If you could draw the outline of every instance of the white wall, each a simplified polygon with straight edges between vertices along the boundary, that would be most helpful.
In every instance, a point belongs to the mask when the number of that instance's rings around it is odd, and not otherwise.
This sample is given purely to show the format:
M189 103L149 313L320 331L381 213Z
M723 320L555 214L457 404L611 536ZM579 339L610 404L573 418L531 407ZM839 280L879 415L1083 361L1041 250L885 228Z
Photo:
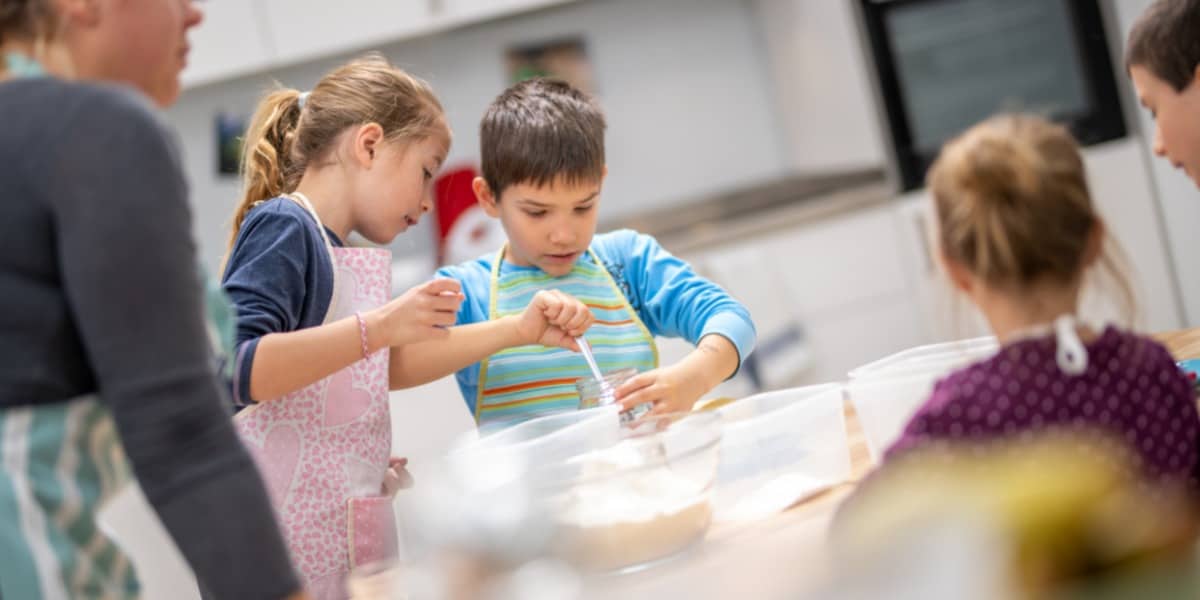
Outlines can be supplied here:
M850 0L754 0L754 6L762 24L776 100L779 104L786 137L789 164L800 172L877 167L886 161L884 140L876 121L868 70L860 48L854 13Z
M1174 169L1168 162L1153 155L1154 124L1147 111L1138 106L1136 98L1131 95L1128 103L1132 126L1140 129L1141 159L1148 164L1152 183L1158 199L1158 206L1166 235L1165 239L1173 260L1174 269L1182 296L1187 326L1200 326L1200 269L1193 258L1200 255L1200 236L1196 233L1200 225L1200 191L1183 173ZM1114 19L1119 28L1119 46L1123 51L1130 27L1153 0L1112 0ZM1123 55L1114 58L1123 63Z
M609 118L608 155L610 172L602 209L603 220L628 215L648 206L661 208L781 174L786 167L786 154L761 46L759 25L746 2L727 0L594 0L381 48L392 60L431 81L445 105L456 136L449 163L478 160L477 124L487 103L507 85L503 54L508 45L582 34L594 65L598 93ZM185 140L185 152L197 217L196 227L205 261L215 267L224 248L228 217L239 191L238 180L215 176L214 117L218 110L249 112L258 94L270 84L270 76L259 75L189 90L168 116ZM308 88L341 58L284 69L270 75L293 87ZM417 230L402 235L393 246L398 254L429 252L432 227L425 221Z

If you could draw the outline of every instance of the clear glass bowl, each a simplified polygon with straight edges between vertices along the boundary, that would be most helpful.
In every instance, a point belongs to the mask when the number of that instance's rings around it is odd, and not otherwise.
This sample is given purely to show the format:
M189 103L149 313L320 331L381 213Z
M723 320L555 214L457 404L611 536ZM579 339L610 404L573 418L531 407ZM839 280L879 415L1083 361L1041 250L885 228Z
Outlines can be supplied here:
M712 520L714 487L719 463L720 418L710 412L648 416L622 426L618 444L585 452L561 463L529 471L530 485L540 499L555 527L554 551L581 570L592 572L624 571L643 567L683 551L704 538Z

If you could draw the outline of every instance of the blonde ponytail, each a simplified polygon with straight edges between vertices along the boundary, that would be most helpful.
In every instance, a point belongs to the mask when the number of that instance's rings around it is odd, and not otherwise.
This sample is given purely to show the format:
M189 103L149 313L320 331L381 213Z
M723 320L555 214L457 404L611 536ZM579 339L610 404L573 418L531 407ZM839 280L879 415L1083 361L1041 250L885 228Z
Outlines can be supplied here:
M248 212L257 203L292 191L302 170L295 167L291 152L300 116L300 92L292 89L281 89L269 93L260 103L252 118L243 142L241 164L243 183L243 194L234 212L228 242L227 253L232 251L242 225Z

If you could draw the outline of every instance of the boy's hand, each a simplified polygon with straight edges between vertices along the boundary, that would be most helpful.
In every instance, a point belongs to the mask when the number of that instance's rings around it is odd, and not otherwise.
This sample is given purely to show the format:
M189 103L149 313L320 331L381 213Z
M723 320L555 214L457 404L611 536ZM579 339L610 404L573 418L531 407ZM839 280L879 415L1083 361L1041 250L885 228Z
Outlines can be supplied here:
M730 341L719 335L709 334L702 339L695 350L677 364L639 374L616 389L616 398L624 411L646 403L653 403L651 415L690 411L699 399L718 385L737 368L738 360L737 350Z
M578 299L556 290L537 292L526 309L518 318L517 325L518 334L524 344L538 344L550 347L560 347L575 351L580 351L574 338L583 335L594 322L594 317L589 309Z
M649 371L635 376L617 388L616 398L624 411L646 403L653 403L650 415L665 414L690 411L693 406L708 389L703 383L703 378L688 375L686 365L678 364Z

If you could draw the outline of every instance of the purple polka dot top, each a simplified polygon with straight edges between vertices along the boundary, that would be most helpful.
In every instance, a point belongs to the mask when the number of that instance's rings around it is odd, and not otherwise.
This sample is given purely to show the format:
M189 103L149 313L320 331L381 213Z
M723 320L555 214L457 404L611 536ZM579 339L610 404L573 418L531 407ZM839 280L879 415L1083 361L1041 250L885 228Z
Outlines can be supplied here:
M930 397L908 423L900 439L886 453L889 459L901 452L934 441L983 441L1051 428L1097 429L1125 441L1144 474L1152 478L1187 478L1194 486L1200 453L1200 419L1192 387L1164 347L1149 339L1110 327L1087 345L1088 368L1078 376L1063 373L1055 359L1056 342L1053 335L1017 341L1005 346L993 357L960 370L939 381Z

